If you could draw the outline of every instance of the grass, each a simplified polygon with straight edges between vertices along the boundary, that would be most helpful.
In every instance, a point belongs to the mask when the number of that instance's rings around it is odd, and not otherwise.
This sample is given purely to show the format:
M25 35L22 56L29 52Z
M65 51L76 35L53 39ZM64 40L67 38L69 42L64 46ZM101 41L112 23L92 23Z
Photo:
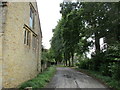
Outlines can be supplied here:
M47 69L42 73L41 73L36 77L31 80L28 81L20 85L20 89L23 89L27 87L38 88L44 88L46 86L53 76L55 74L56 70L55 66L51 67L50 67Z
M112 88L116 90L120 90L120 82L116 80L111 77L107 76L103 76L100 72L93 71L82 69L76 69L91 76L95 78L106 85L110 88Z

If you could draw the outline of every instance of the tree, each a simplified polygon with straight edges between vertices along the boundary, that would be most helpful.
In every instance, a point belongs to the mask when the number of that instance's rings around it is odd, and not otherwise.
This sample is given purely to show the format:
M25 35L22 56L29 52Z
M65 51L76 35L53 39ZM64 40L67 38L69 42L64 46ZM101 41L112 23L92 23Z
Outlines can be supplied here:
M64 54L66 58L67 58L69 62L69 66L71 66L70 58L72 58L72 66L74 66L73 59L75 51L76 46L79 41L79 32L80 26L79 28L80 23L79 20L80 20L78 16L77 15L77 9L79 8L80 4L78 3L73 3L69 2L69 4L67 1L66 3L62 3L61 6L61 13L64 20L65 20L64 25L62 29L62 34L63 40L64 46L63 44L64 48L64 53L66 54Z
M61 58L62 61L63 57L66 62L66 66L67 65L67 61L69 61L69 67L71 64L70 58L72 58L72 66L74 65L73 62L73 58L75 53L83 55L81 54L83 54L89 49L87 48L94 44L95 46L95 52L96 52L94 56L96 55L96 58L102 52L100 48L100 38L103 37L104 37L108 45L108 46L112 43L119 42L120 36L120 32L118 29L118 28L120 25L119 21L120 21L119 13L120 13L119 7L120 9L119 3L90 3L84 2L86 3L80 3L76 2L76 3L69 2L65 2L60 4L62 17L58 23L58 24L54 30L54 34L53 36L51 45L55 55L56 61ZM87 40L90 38L94 39L91 42ZM114 15L113 17L111 14L111 13ZM111 43L111 39L113 40Z
M64 21L62 18L58 23L58 24L55 28L54 30L53 28L53 33L54 33L52 38L51 41L51 48L54 54L55 60L57 65L57 62L61 62L63 59L62 55L63 53L62 54L63 46L63 41L61 33L62 33L62 25Z

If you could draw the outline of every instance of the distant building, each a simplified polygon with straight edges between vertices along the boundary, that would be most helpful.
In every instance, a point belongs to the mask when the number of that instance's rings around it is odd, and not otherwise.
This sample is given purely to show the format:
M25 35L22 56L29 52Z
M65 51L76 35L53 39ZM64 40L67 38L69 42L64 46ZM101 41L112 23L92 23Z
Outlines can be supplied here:
M41 52L42 36L39 18L37 6L37 3L35 2L30 2L32 3L26 2L0 2L0 88L14 88L25 81L26 81L36 76L41 70Z
M100 46L100 50L103 52L107 50L107 46L106 39L107 38L103 37L99 39ZM88 58L91 58L91 55L95 55L95 44L92 45L94 46L89 47L89 52L86 52ZM89 43L90 41L94 41L92 42L95 43L95 40L90 37L91 38L88 38Z
M107 50L107 46L106 39L107 38L104 37L100 38L100 48L103 52Z

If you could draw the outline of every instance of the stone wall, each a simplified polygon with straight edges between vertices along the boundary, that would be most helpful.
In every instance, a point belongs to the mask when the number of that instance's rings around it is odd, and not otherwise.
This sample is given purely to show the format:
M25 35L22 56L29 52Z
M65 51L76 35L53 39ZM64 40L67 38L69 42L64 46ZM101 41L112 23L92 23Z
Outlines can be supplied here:
M3 87L6 88L12 88L16 87L20 84L27 80L31 79L36 76L39 72L41 61L40 62L41 44L41 38L40 27L39 23L38 14L36 10L35 27L35 29L30 33L31 37L31 41L30 46L24 44L24 24L28 25L29 26L30 8L30 3L26 2L22 3L23 2L11 3L9 2L7 5L6 22L4 26L5 26L4 32L3 49L3 70L2 68L3 74ZM32 34L33 32L37 34L38 35L37 44L36 42L37 48L36 50L33 49L32 44ZM35 9L37 10L36 3L32 3Z
M2 87L2 40L3 36L2 38L2 33L0 33L0 90Z
M4 33L4 29L3 31L4 27L3 26L5 22L5 18L6 14L5 16L6 10L6 6L5 8L6 4L7 3L2 4L4 3L0 2L0 90L2 87L2 69L3 55L3 43Z
M1 13L0 14L0 90L2 87L2 37L1 33L2 29L2 19L1 21L2 17ZM0 7L0 12L3 12L2 11L2 7Z

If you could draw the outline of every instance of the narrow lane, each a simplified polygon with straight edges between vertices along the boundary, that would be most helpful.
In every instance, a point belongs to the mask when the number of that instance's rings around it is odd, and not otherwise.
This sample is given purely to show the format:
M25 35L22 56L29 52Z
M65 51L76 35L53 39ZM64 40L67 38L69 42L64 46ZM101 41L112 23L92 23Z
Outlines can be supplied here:
M103 85L99 82L91 77L85 74L70 68L66 67L59 67L58 66L57 71L53 78L47 86L47 88L101 88L103 89L104 87L104 90L109 90L105 88L107 88L107 87Z

